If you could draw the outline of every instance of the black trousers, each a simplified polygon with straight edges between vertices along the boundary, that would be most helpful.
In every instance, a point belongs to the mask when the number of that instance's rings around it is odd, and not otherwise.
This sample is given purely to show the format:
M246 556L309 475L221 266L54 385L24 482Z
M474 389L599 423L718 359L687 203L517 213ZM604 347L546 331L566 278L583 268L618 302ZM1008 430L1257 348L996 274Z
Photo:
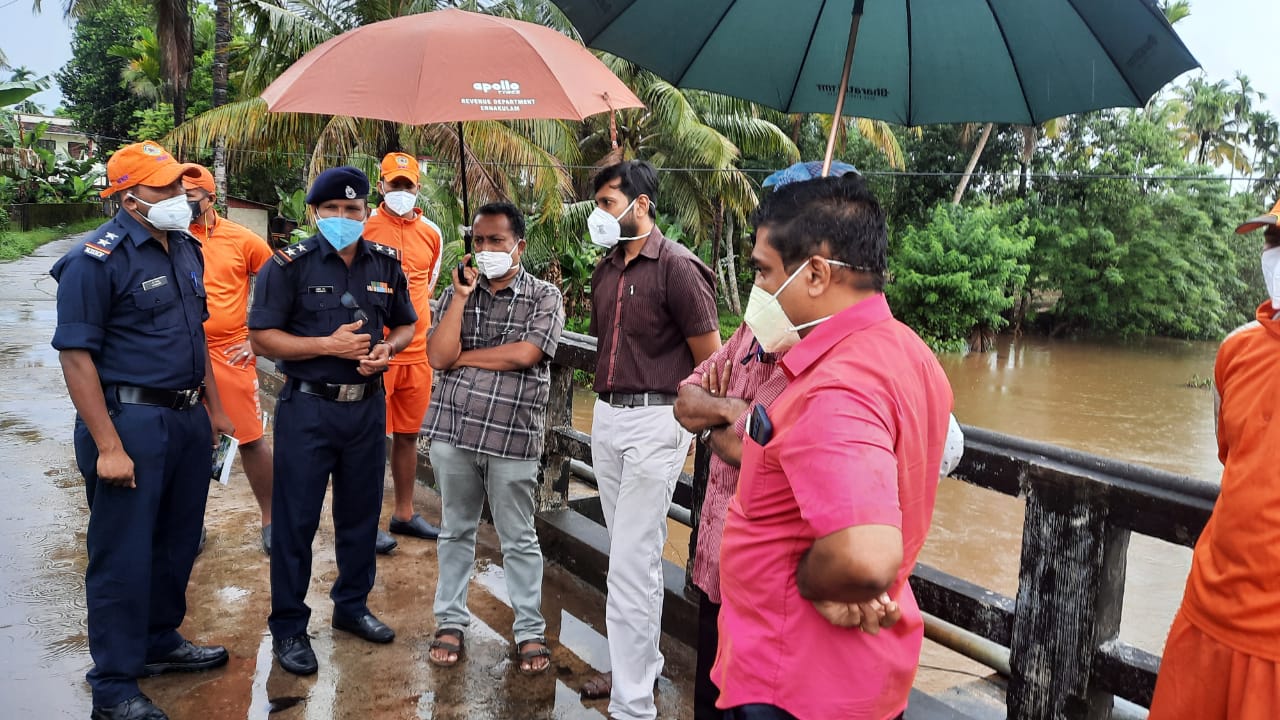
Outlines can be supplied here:
M358 402L336 402L298 391L286 383L276 408L272 510L272 547L271 568L272 610L268 623L274 639L284 639L306 631L311 611L304 601L311 581L312 545L321 517L322 505L331 476L333 487L332 513L335 530L335 551L339 575L330 593L335 613L354 619L368 612L366 599L376 577L375 542L382 500L386 451L384 394L379 392Z
M88 642L94 666L87 675L95 706L110 707L140 693L137 681L147 660L162 657L184 642L178 630L186 615L186 590L198 546L208 493L211 431L209 418L203 406L182 410L120 403L107 399L114 425L134 465L136 489L122 488L104 482L96 476L97 447L84 422L77 416L74 433L75 460L85 480L90 511L87 534L88 563L86 571Z
M711 671L715 661L719 637L718 628L718 617L721 605L714 602L699 588L697 592L699 605L696 668L694 691L694 720L721 720L724 716L724 712L716 708L716 702L719 696L719 690L711 678Z

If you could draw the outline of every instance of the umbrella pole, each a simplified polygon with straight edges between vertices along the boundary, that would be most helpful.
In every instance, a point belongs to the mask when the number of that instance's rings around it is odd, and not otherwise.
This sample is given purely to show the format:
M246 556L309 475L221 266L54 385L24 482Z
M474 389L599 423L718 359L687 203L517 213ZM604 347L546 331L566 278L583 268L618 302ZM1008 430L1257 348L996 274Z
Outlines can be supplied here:
M459 143L459 168L464 212L463 223L464 256L472 254L472 231L471 224L472 220L469 209L468 184L466 169L466 155L464 127L462 122L457 122L457 128ZM464 270L467 264L466 262L459 262L457 269L459 281L467 284L465 277Z
M832 163L835 144L841 121L850 77L852 61L854 56L859 27L863 12L864 0L855 0L849 38L848 39L841 79L837 89L837 99L831 128L825 152L822 168L821 177L828 177Z

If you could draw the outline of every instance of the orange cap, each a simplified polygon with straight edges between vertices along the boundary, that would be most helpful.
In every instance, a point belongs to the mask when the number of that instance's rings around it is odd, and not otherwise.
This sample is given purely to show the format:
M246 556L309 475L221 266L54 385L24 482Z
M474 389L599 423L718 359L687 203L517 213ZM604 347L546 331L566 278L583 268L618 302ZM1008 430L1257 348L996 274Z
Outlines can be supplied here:
M1266 226L1273 226L1280 223L1280 201L1278 201L1268 214L1263 215L1253 218L1238 226L1235 231L1238 235L1250 232Z
M408 179L416 185L420 178L420 170L417 160L412 156L405 153L395 152L386 155L381 162L380 171L381 178L385 181L389 181L398 178Z
M189 173L183 176L183 184L184 188L197 188L202 189L212 194L216 193L216 188L214 176L206 167L196 164L190 165L197 171L196 174Z
M105 198L121 190L142 184L153 187L161 187L169 185L182 176L195 174L198 166L178 163L164 148L152 141L145 141L122 147L113 153L107 163L108 188L100 192L100 196Z

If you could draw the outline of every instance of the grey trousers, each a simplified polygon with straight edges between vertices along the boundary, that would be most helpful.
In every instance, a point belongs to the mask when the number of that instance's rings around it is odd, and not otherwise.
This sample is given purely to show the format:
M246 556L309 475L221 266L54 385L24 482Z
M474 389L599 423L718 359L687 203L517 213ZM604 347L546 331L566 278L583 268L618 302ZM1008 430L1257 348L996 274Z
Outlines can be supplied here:
M430 460L442 498L442 526L437 551L439 568L434 610L438 629L452 628L465 631L471 621L466 600L475 557L475 537L484 501L487 496L501 545L505 578L515 617L513 632L515 643L544 636L545 624L541 611L543 560L534 525L534 495L537 483L538 459L514 460L460 448L434 440L430 446Z

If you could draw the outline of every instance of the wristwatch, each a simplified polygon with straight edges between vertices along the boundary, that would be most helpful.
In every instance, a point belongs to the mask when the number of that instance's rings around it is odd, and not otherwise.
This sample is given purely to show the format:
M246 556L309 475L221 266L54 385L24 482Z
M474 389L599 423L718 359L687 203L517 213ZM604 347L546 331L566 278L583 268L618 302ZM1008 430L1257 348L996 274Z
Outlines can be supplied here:
M708 427L699 433L698 437L699 441L704 444L708 443L710 437L714 429L715 428Z

